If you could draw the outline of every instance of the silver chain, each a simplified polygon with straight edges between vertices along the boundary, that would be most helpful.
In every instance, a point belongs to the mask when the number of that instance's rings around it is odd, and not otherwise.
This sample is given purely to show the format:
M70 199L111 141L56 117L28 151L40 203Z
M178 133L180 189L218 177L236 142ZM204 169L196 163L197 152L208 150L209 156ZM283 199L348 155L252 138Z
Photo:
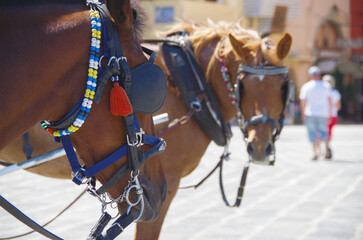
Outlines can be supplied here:
M141 202L141 208L139 216L135 219L135 221L139 219L141 216L143 211L144 205L143 195L143 191L138 179L139 171L139 169L135 174L131 170L130 179L127 185L126 185L122 194L116 198L113 198L109 193L99 194L96 191L95 187L90 184L90 181L88 184L88 191L91 195L95 197L101 202L102 206L101 210L102 214L105 213L107 207L109 206L113 209L117 209L117 204L122 202L125 200L129 206L127 210L127 213L129 213L132 207L133 207L137 205ZM129 196L130 192L134 187L138 196L137 200L135 202L131 202L129 198ZM115 218L119 216L119 212L116 216L115 216L111 218Z

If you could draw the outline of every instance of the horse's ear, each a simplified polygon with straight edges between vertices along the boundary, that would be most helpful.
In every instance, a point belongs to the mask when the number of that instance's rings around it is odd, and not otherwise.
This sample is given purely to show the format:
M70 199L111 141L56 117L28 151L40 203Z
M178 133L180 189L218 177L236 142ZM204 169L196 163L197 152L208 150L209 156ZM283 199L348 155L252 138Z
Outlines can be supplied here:
M286 33L285 34L279 41L276 48L277 52L277 56L278 56L280 60L282 60L286 57L289 52L290 48L292 44L292 38L290 34Z
M123 7L127 0L107 0L106 3L107 8L109 11L116 24L120 24L123 23L126 18L125 14L123 10Z
M230 42L232 46L234 51L238 56L240 58L245 62L243 63L247 63L253 56L250 49L246 46L247 42L248 41L238 40L237 40L230 32L228 36Z

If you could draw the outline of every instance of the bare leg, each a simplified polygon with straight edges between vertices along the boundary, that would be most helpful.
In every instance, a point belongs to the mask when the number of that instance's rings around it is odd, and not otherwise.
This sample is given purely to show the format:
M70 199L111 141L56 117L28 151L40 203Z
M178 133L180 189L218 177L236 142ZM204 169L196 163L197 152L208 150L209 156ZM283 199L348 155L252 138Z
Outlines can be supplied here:
M313 147L314 155L313 160L317 160L319 158L320 152L320 142L318 141L314 142L313 143Z
M332 158L332 154L331 149L329 145L329 140L325 140L324 143L325 141L326 152L325 157L326 159L330 159Z

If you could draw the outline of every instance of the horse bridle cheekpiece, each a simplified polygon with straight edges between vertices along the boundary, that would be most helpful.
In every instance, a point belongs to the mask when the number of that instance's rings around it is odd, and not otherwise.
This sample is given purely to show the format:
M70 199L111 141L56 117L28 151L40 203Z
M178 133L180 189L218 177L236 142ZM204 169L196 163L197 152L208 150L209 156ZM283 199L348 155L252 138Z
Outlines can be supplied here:
M62 142L72 169L72 179L77 185L87 183L89 192L102 202L102 216L97 225L92 231L88 239L113 239L127 227L131 222L136 221L142 216L144 204L143 191L138 179L139 168L148 159L164 151L166 144L163 139L153 136L146 135L139 125L134 111L148 114L156 112L164 102L166 94L166 82L165 77L161 69L153 63L157 54L150 50L143 48L146 53L150 55L149 61L132 70L128 68L127 59L123 55L116 27L112 20L105 4L95 0L87 0L90 10L92 33L87 84L84 96L72 110L61 120L57 122L43 121L41 126ZM101 161L88 168L80 165L68 135L75 132L83 125L92 106L93 102L99 102L104 87L110 79L113 85L111 92L111 113L117 116L123 116L127 131L127 143ZM99 189L95 189L95 175L126 155L128 153L128 162L120 168L116 174ZM108 205L114 204L125 200L129 207L126 213L119 217L108 231L104 238L102 232L111 217L105 210ZM129 168L131 172L130 180L123 193L115 200L106 192L127 173ZM135 218L130 210L140 203L140 214ZM129 194L132 189L136 190L138 197L135 202L130 201ZM150 149L142 153L138 147L145 144L154 146ZM100 52L101 40L103 34L103 56ZM109 58L107 66L103 67L101 61Z

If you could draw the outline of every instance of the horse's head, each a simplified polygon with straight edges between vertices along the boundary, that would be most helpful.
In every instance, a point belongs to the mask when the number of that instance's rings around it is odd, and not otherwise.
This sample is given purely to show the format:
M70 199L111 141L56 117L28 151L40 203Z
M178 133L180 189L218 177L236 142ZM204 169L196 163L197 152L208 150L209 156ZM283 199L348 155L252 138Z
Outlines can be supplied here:
M282 66L282 62L289 52L292 41L291 35L285 34L275 45L272 40L267 37L259 41L253 40L247 37L240 37L229 34L229 41L235 55L240 61L238 68L237 81L235 88L235 93L237 96L237 101L236 105L239 110L239 118L240 126L245 136L247 143L247 150L250 158L253 162L263 164L273 164L275 151L274 147L274 143L280 133L283 123L283 112L288 97L289 81L286 75L288 69Z
M130 209L136 219L142 213L140 221L146 221L155 219L165 198L166 192L166 182L159 156L146 160L150 156L160 153L164 146L162 141L151 142L154 138L146 134L154 135L153 125L150 113L157 110L155 106L152 110L148 100L160 96L158 89L165 87L165 80L155 67L144 55L136 33L135 22L136 12L132 9L131 0L108 0L106 6L100 1L88 0L88 8L82 2L51 4L32 2L21 4L14 2L14 6L1 6L1 20L6 19L10 22L4 30L7 38L1 38L0 51L4 51L9 43L9 49L17 49L8 60L1 62L0 112L7 117L7 121L1 121L0 128L0 150L12 140L40 121L45 119L42 125L52 135L60 138L70 159L76 159L72 143L85 164L85 169L76 160L71 164L75 182L79 184L96 176L104 187L96 193L103 198L108 196L103 192L108 192L119 205L119 213L125 213L136 199L145 199L139 203ZM133 119L132 108L138 113L141 106L147 106L137 115L140 126L146 133L145 135ZM13 59L22 59L19 63L20 67L16 75L12 74L16 65ZM21 39L26 35L32 47L24 45ZM138 150L145 150L147 145L151 147L152 151L142 152ZM114 113L124 117L111 115L110 110ZM155 100L163 102L163 96ZM24 82L21 88L16 87L22 82ZM107 29L107 39L103 31ZM130 169L134 171L130 177ZM154 90L147 94L150 89Z
M122 118L111 115L110 110L110 91L113 87L109 80L103 91L99 104L95 105L87 119L87 124L74 135L75 145L79 154L85 162L87 167L93 165L111 154L117 149L126 144L130 145L126 135L126 130L130 131L127 126L126 120ZM138 221L147 221L154 220L158 215L162 204L166 196L166 181L159 156L154 156L142 165L140 163L139 173L128 170L126 174L118 181L114 184L108 192L114 200L124 195L124 199L120 201L118 207L121 214L126 212L130 206L127 202L128 199L134 203L139 199L140 189L130 187L132 177L138 175L138 179L142 188L142 193L144 201L143 206L138 204L131 208L131 211L136 218L142 211L141 217ZM130 1L118 0L108 0L107 7L115 23L121 44L123 55L127 58L126 63L130 68L132 76L131 85L129 91L125 88L126 92L131 93L135 98L130 98L134 111L137 112L133 99L139 103L148 99L141 91L134 94L134 89L141 86L135 83L141 81L144 85L148 86L152 85L151 92L146 94L160 95L160 92L152 92L152 89L160 89L160 79L153 78L153 71L149 72L143 68L138 68L146 63L149 68L151 64L146 62L148 61L143 52L137 36L137 28L135 19L138 16ZM126 163L130 167L130 159L143 153L137 152L130 158L130 148L128 152L129 157L124 157L113 164L96 175L97 179L103 184L107 183ZM135 113L141 128L148 135L155 135L151 112L152 108L148 113ZM151 148L145 145L138 148L144 152ZM87 138L87 145L83 144ZM129 190L129 197L127 194L127 187ZM139 71L143 71L143 74L138 74ZM145 106L149 106L146 102Z

